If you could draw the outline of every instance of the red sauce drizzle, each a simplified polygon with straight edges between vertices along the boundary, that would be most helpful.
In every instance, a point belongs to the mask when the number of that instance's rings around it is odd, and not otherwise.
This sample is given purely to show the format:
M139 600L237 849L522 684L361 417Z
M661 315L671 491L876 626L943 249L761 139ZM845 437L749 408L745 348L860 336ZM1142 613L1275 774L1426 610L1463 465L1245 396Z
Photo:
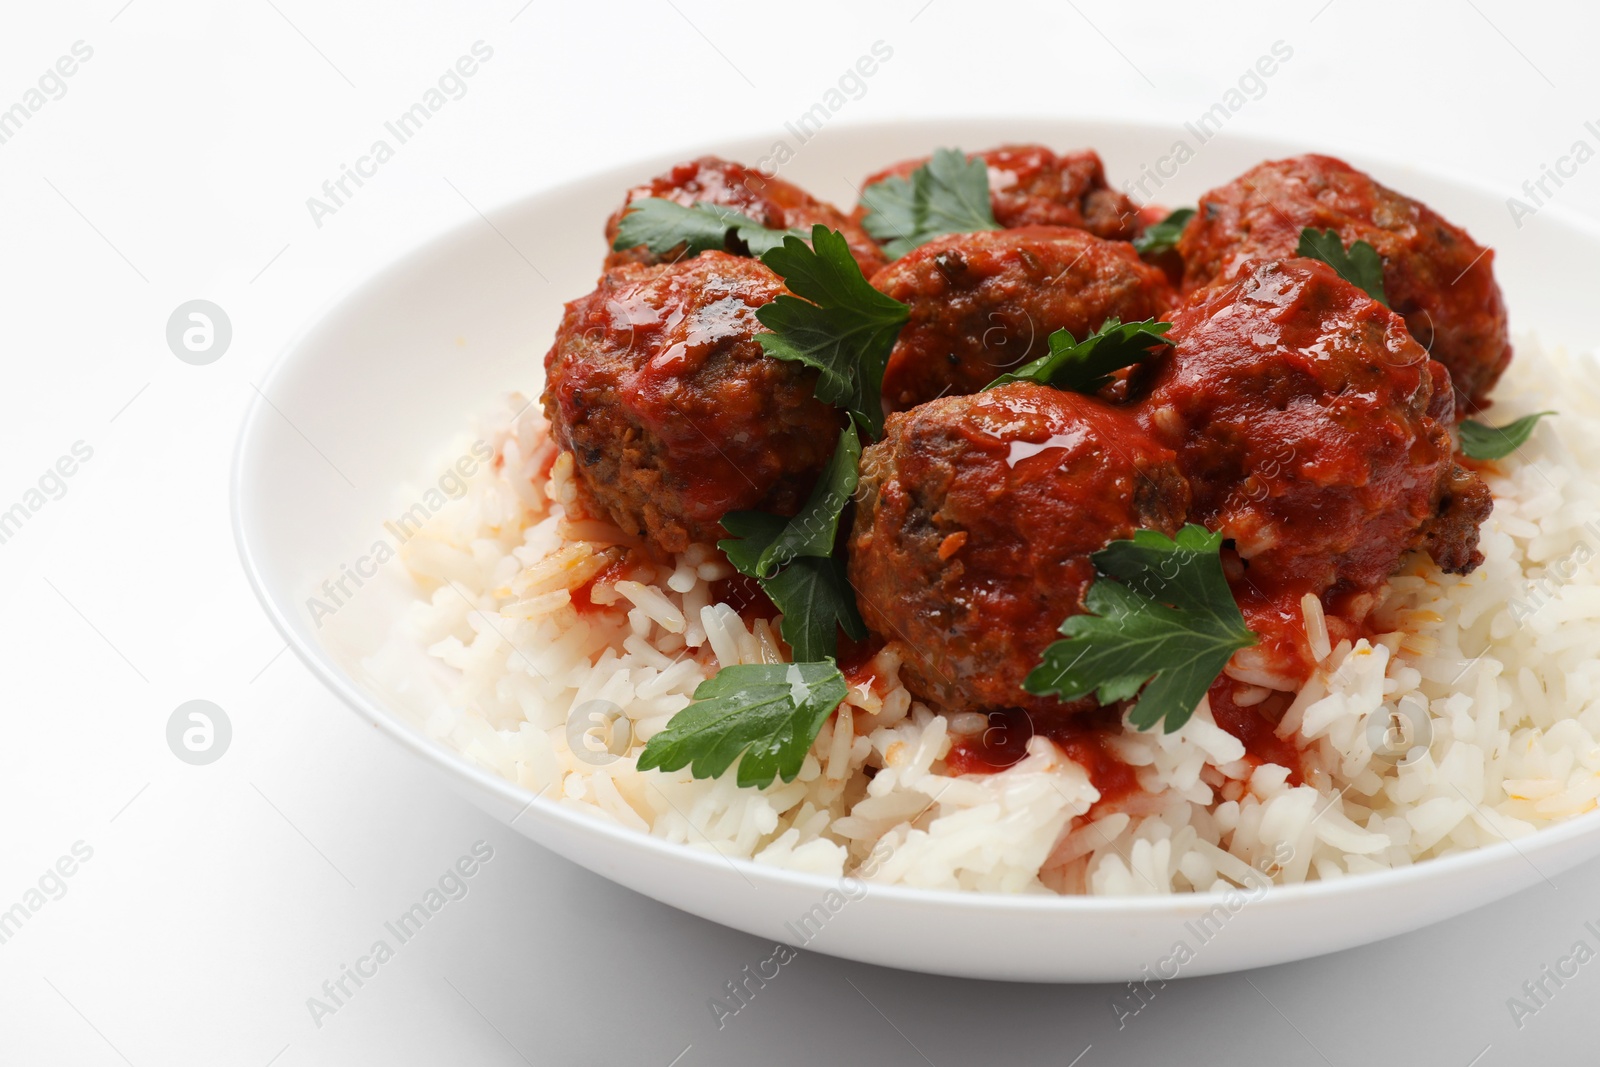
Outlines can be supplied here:
M758 580L736 572L730 577L716 581L712 586L711 595L713 602L725 604L735 609L747 624L757 619L771 620L779 614L778 610L760 586Z
M1101 806L1113 805L1139 789L1135 769L1117 758L1106 739L1123 731L1120 714L1114 707L1067 715L1031 715L1020 708L988 713L989 727L980 735L958 738L946 758L946 765L955 774L992 773L1014 765L1025 756L1028 741L1035 736L1048 737L1066 757L1082 766L1101 796L1087 815L1092 817Z
M1246 748L1246 759L1256 766L1272 762L1289 769L1289 782L1294 785L1303 784L1300 750L1290 741L1276 736L1275 728L1293 698L1293 693L1274 692L1258 704L1242 708L1233 701L1233 694L1239 683L1222 676L1212 686L1208 695L1213 717L1219 727L1240 740Z
M571 604L580 615L608 610L608 606L594 603L591 597L592 590L598 584L612 583L625 579L632 563L626 555L609 563L588 581L571 591Z
M862 641L856 641L841 632L840 638L838 664L849 686L853 689L863 685L876 686L879 680L872 666L872 662L884 645L884 640L874 635Z

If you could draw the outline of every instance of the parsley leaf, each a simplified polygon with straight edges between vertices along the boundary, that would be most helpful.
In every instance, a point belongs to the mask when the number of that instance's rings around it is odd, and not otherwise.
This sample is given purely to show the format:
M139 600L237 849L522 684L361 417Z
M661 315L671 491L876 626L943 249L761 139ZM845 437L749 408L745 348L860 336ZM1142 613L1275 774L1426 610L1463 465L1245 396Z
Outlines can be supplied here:
M682 244L686 246L683 258L691 258L706 250L728 251L758 257L777 246L789 235L806 236L803 231L769 229L731 208L702 201L687 207L670 200L650 197L634 200L619 223L612 250L623 251L643 245L653 254L662 255Z
M742 755L736 778L739 787L768 785L778 775L787 783L795 778L821 726L848 694L847 682L834 662L812 663L745 664L725 667L694 690L694 702L674 716L665 729L651 738L637 760L641 771L656 768L671 771L690 766L694 778L716 778Z
M1111 372L1140 362L1150 354L1153 346L1173 344L1164 335L1173 324L1149 319L1125 324L1113 316L1081 342L1075 341L1070 331L1063 329L1053 332L1048 339L1050 352L989 383L985 390L1014 382L1025 381L1083 393L1094 393L1109 382Z
M805 503L793 518L787 520L762 512L734 512L724 517L723 525L732 531L726 520L730 518L742 526L746 516L755 523L755 537L767 540L765 546L752 560L749 541L718 543L740 572L759 579L771 578L784 566L799 557L827 557L833 554L840 518L844 507L854 494L859 478L858 465L861 449L858 433L853 423L842 430L836 448Z
M1146 228L1143 233L1132 241L1135 249L1143 256L1153 257L1175 250L1177 241L1187 223L1196 213L1193 208L1181 208L1171 212L1165 219Z
M835 662L840 627L857 640L867 637L842 561L833 554L840 517L856 488L861 445L853 421L842 430L834 453L802 509L791 519L759 511L730 511L721 521L732 537L718 543L738 572L756 578L783 615L780 630L793 651L795 663L726 666L696 689L693 703L673 717L664 731L652 738L639 757L638 767L676 770L689 765L695 778L717 777L743 753L737 777L738 786L767 786L776 774L792 782L823 723L849 692L846 681Z
M865 279L843 235L820 224L814 227L810 246L793 234L760 257L763 263L781 276L792 295L785 294L756 310L757 319L771 332L756 335L767 355L804 364L820 371L815 395L823 401L845 408L874 438L882 434L881 382L889 355L900 329L909 317L909 307L875 290Z
M1520 418L1502 427L1494 427L1472 420L1465 420L1459 425L1460 445L1462 453L1470 458L1482 460L1496 460L1505 457L1526 443L1541 417L1555 415L1555 411L1542 411Z
M770 547L786 532L789 521L781 516L766 512L745 510L729 512L722 517L721 524L733 537L717 541L718 546L738 572L746 576L760 578L760 560Z
M867 636L842 561L833 556L841 514L856 490L861 445L853 422L841 431L839 443L806 503L792 519L755 511L736 511L723 516L722 525L734 537L717 543L738 572L755 578L783 615L779 630L791 647L796 661L815 661L836 656L838 628L859 641Z
M1104 705L1142 695L1128 714L1129 723L1142 731L1164 721L1167 734L1182 727L1235 651L1256 644L1258 637L1249 630L1227 584L1220 561L1221 535L1189 523L1172 539L1152 529L1137 530L1132 539L1114 541L1092 557L1100 575L1090 587L1084 601L1089 613L1068 617L1059 629L1066 639L1052 643L1023 684L1027 692L1070 700L1093 694Z
M1385 307L1390 306L1383 286L1383 261L1374 247L1365 241L1356 241L1347 250L1334 229L1321 231L1308 227L1302 230L1296 255L1320 260L1331 266L1342 278L1366 292Z
M936 237L947 234L1001 229L993 214L987 166L981 158L969 160L959 149L937 149L928 162L914 169L908 178L890 177L866 187L861 198L866 211L861 222L869 234L882 243L886 254L895 259Z
M863 640L869 635L858 611L853 590L848 581L843 561L837 558L801 557L782 570L776 577L761 584L783 614L780 629L797 662L811 663L834 658L837 654L839 627L855 640Z

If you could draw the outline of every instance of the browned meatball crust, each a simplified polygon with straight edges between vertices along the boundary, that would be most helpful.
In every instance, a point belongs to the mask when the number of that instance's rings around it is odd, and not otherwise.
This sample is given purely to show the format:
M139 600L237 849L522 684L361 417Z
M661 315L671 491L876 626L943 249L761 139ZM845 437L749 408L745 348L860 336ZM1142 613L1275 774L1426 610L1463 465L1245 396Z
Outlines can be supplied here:
M557 442L574 456L579 482L589 501L625 530L671 552L725 536L718 522L730 510L757 509L793 515L833 452L844 415L814 398L816 372L767 356L754 336L764 330L754 312L786 291L780 278L756 260L709 251L692 260L655 266L625 264L606 272L595 291L569 304L547 357L543 404Z
M837 208L815 198L790 182L764 175L757 170L711 156L676 165L673 169L629 191L621 208L609 218L606 227L607 249L613 246L621 219L635 199L663 198L685 206L703 202L730 208L769 228L811 230L816 223L841 232L865 275L869 276L886 262L880 248L861 226ZM627 262L651 263L672 262L682 255L682 246L658 257L643 247L610 252L606 261L607 268Z
M1309 155L1263 164L1202 197L1177 246L1185 266L1186 290L1229 278L1246 260L1293 257L1303 228L1334 229L1347 246L1358 240L1371 244L1384 259L1384 288L1392 308L1403 316L1412 335L1451 373L1461 415L1481 406L1512 357L1505 305L1493 271L1493 254L1425 205L1397 193L1338 159L1319 155Z
M1192 518L1229 538L1239 558L1230 575L1239 604L1287 674L1303 674L1307 667L1299 604L1307 592L1319 596L1328 615L1358 625L1407 550L1425 548L1444 569L1465 573L1481 562L1477 531L1492 502L1480 478L1454 463L1448 376L1410 335L1401 319L1318 260L1292 259L1246 264L1234 281L1198 292L1173 318L1172 349L1158 357L1135 409L1151 434L1174 449L1193 490Z
M1021 685L1066 617L1083 611L1083 597L1095 574L1090 554L1142 527L1173 533L1183 522L1190 494L1170 451L1148 435L1130 413L1090 397L1026 383L1017 383L973 395L943 398L888 417L885 439L863 450L861 487L850 545L849 573L864 620L902 655L901 679L917 697L946 712L975 711L1018 707L1041 712L1073 711L1095 706L1091 699L1068 704L1024 692Z
M1102 240L1079 228L1035 226L1017 229L950 235L927 242L873 276L873 287L910 306L910 317L892 351L883 382L883 394L887 410L902 410L942 395L973 393L1007 371L1048 352L1047 336L1063 328L1080 341L1111 317L1132 321L1165 316L1175 297L1161 270L1142 262L1129 243Z
M997 223L1005 228L1042 225L1081 228L1107 239L1130 240L1144 228L1138 207L1126 196L1108 186L1100 157L1092 149L1058 154L1041 145L1008 145L970 154L969 159L982 158L987 165L992 209ZM926 157L902 162L865 178L862 188L889 177L905 177L928 161ZM865 210L858 206L855 217L860 218Z

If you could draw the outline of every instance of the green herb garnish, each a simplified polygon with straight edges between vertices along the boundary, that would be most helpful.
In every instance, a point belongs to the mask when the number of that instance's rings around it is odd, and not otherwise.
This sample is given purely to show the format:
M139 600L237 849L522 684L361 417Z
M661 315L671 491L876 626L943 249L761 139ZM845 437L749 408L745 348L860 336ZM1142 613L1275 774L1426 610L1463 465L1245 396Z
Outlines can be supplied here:
M1001 229L993 214L986 163L980 158L970 160L958 149L936 149L928 162L914 169L908 178L888 177L865 188L861 198L866 210L861 224L878 241L891 258L897 258L932 239L947 234Z
M812 663L749 664L727 666L695 689L693 703L675 715L665 729L650 739L638 758L638 769L678 770L688 765L695 779L719 777L742 754L736 780L739 786L765 787L777 776L788 782L795 778L822 725L848 694L847 680L832 661Z
M1142 730L1164 722L1164 732L1172 733L1186 723L1235 650L1255 645L1259 639L1249 630L1227 584L1220 561L1221 535L1189 523L1172 539L1155 530L1138 530L1131 540L1114 541L1091 557L1099 574L1085 597L1087 613L1067 618L1059 629L1066 639L1052 643L1023 684L1029 693L1071 700L1093 694L1104 705L1140 696L1128 713L1128 723Z
M719 542L719 546L743 573L759 579L772 577L782 567L798 557L825 557L833 554L842 509L852 496L858 483L858 465L861 447L856 427L851 423L842 431L835 450L804 505L794 517L786 520L763 512L734 512L724 517L724 527L730 517L737 522L756 517L763 521L776 520L773 534L758 555L753 555L750 542Z
M779 629L798 663L836 658L839 627L857 641L868 636L841 561L833 555L840 518L856 488L861 445L853 423L842 431L835 452L799 513L789 519L759 511L731 512L723 517L722 525L733 537L717 543L739 573L755 578L783 615Z
M813 228L810 246L792 234L760 257L763 263L781 276L793 296L785 294L756 310L757 319L771 332L756 335L766 353L775 358L799 362L819 370L816 397L846 409L874 439L882 434L881 382L890 351L910 312L907 306L877 291L865 279L843 235L819 224Z
M1470 458L1481 460L1499 460L1519 448L1529 439L1535 427L1542 417L1556 415L1555 411L1544 411L1525 416L1498 428L1472 420L1465 420L1459 425L1460 451Z
M738 572L755 578L782 613L781 632L793 651L794 663L726 666L694 690L694 702L673 716L666 729L651 739L639 757L638 768L676 770L689 765L694 778L718 777L743 753L736 781L739 786L766 786L777 773L787 782L794 779L822 724L848 694L848 686L836 663L839 628L858 640L867 637L842 561L833 554L840 517L857 486L860 443L854 422L842 431L834 454L804 506L793 519L756 511L730 512L721 521L732 537L718 543Z
M836 663L839 628L858 640L867 636L841 561L833 553L840 516L857 485L860 442L853 422L842 431L834 454L800 513L789 519L759 511L730 512L721 521L732 537L718 543L738 572L755 578L782 613L781 632L793 651L794 663L726 666L696 689L693 703L678 713L641 753L638 767L674 770L690 765L694 778L718 777L743 752L736 784L766 786L776 773L792 781L823 723L849 692Z
M1001 376L985 386L986 390L1014 382L1025 381L1083 393L1094 393L1110 381L1111 372L1138 363L1151 354L1154 346L1173 344L1164 335L1173 324L1150 319L1125 324L1114 316L1106 320L1099 329L1080 342L1066 329L1056 330L1048 337L1049 353Z
M780 245L787 235L807 235L799 230L773 230L730 208L702 201L687 207L670 200L652 197L634 200L620 221L612 247L616 251L623 251L643 245L654 255L663 255L680 245L685 245L684 258L691 258L706 250L717 250L758 257Z
M1331 266L1342 278L1366 292L1385 307L1389 306L1383 285L1383 261L1374 247L1365 241L1355 241L1347 251L1336 231L1331 229L1321 231L1308 227L1302 230L1296 252L1298 256L1320 260Z
M1153 257L1173 251L1180 235L1188 222L1196 213L1193 208L1181 208L1173 211L1161 221L1146 228L1143 233L1132 241L1133 246L1141 255Z
M757 310L758 320L772 332L756 335L766 354L818 369L817 398L845 409L851 416L807 501L792 519L756 510L729 512L720 522L731 536L717 544L737 571L756 580L782 614L780 632L793 651L793 664L728 665L696 689L693 701L644 747L638 765L641 769L690 767L695 778L717 777L742 754L736 784L766 786L777 775L793 781L821 726L849 692L836 663L839 629L858 641L868 636L836 545L841 516L858 486L862 428L876 436L882 433L881 381L889 352L910 309L869 286L842 235L817 224L810 245L793 233L761 255L762 262L783 278L790 292Z

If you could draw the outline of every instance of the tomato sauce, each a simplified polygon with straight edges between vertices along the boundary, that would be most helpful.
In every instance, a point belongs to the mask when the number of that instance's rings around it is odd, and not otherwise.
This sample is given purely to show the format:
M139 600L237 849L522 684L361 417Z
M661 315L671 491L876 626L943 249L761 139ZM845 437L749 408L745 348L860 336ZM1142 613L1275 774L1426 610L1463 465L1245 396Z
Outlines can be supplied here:
M847 635L840 634L838 665L848 684L852 689L862 686L877 687L880 681L873 667L873 661L886 642L880 637L873 635L862 641L855 641Z
M1139 789L1135 768L1118 759L1106 741L1123 730L1120 713L1113 707L1067 715L1032 715L1020 708L988 713L989 726L982 734L960 737L952 747L945 763L954 774L994 773L1016 764L1025 756L1028 742L1035 736L1044 736L1057 746L1067 758L1081 765L1101 797L1089 811L1090 816L1102 806L1113 805Z
M1274 692L1258 704L1242 707L1235 703L1233 695L1239 683L1222 676L1212 686L1208 695L1212 715L1218 726L1241 741L1246 749L1246 759L1255 766L1270 763L1283 766L1289 770L1289 782L1294 785L1303 784L1301 752L1291 741L1278 737L1274 730L1293 698L1293 693Z
M606 610L608 606L594 603L591 594L596 584L609 584L626 578L631 565L629 557L624 556L609 563L586 582L571 591L571 604L580 615Z
M748 625L758 619L772 620L780 613L756 579L737 573L731 576L713 583L711 594L712 602L725 604L734 609Z

